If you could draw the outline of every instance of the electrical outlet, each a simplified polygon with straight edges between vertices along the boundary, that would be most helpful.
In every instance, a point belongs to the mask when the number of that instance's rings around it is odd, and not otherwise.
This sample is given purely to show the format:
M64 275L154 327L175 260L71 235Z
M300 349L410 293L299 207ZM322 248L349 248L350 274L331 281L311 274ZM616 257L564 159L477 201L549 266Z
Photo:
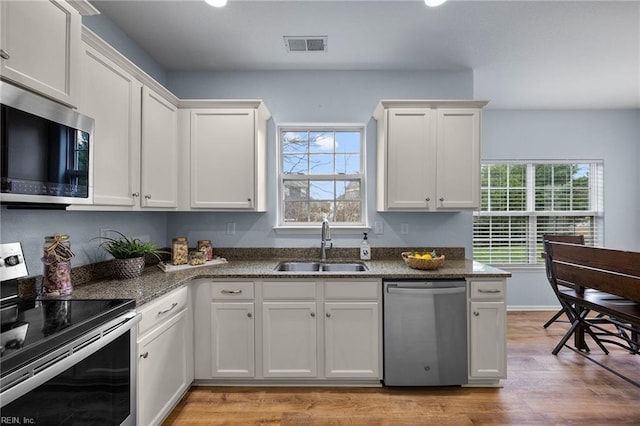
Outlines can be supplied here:
M235 233L235 229L236 225L235 222L230 222L228 223L227 224L227 234L230 235L234 235Z
M407 223L401 223L400 229L400 233L403 234L409 234L409 224Z
M375 221L377 222L374 222L374 233L377 234L383 234L384 232L383 222L379 221Z

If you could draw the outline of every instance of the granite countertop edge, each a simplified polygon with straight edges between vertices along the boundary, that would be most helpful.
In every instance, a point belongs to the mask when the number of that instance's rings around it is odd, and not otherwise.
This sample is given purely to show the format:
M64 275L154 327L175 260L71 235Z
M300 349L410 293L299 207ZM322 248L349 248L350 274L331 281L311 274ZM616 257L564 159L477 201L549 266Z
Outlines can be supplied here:
M263 259L261 260L235 260L225 264L195 267L173 272L164 272L156 265L148 266L140 277L126 280L118 280L110 278L102 279L76 286L72 294L71 299L134 299L138 307L155 299L196 279L280 279L284 278L315 279L371 278L378 279L432 279L481 278L509 278L511 273L469 259L459 260L447 260L442 267L436 270L421 270L411 269L402 260L375 260L363 262L369 267L368 271L350 273L346 272L284 272L274 271L275 266L284 259Z

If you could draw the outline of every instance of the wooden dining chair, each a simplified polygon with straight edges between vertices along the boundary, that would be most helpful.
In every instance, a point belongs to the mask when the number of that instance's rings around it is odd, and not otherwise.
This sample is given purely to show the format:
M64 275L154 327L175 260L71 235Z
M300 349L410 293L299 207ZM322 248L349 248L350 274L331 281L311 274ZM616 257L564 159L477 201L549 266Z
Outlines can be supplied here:
M559 235L546 234L542 236L543 242L548 241L561 242L575 244L580 244L584 245L584 235L571 235L567 234ZM570 316L564 307L560 307L562 308L557 312L545 323L543 327L546 328L556 321L558 321L561 316L564 315L568 317L570 322L572 322ZM551 272L549 268L549 262L545 261L545 267L547 279L552 286L552 288L555 286L552 282ZM545 256L545 252L543 251L542 255Z

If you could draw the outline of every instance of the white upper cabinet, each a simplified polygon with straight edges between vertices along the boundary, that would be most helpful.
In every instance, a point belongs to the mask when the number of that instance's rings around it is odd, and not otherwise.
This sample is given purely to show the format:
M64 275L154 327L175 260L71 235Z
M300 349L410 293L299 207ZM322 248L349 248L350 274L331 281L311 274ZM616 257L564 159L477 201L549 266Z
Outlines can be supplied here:
M0 74L6 79L73 107L78 106L79 94L79 70L81 22L81 14L65 1L51 0L47 1L0 1L0 20L1 24L0 35Z
M142 90L141 177L141 207L172 208L177 207L178 163L178 148L177 107L162 96L145 85Z
M120 206L133 207L138 201L134 194L139 193L140 151L141 96L142 84L130 74L93 48L85 45L82 58L82 88L79 108L81 112L95 119L95 128L93 137L94 161L93 169L94 179L94 205Z
M90 31L85 28L83 32L81 93L79 107L80 112L95 119L95 127L92 143L94 151L93 178L94 186L94 203L90 205L71 205L70 210L175 210L178 203L178 126L178 99Z
M449 211L479 208L480 184L480 155L481 109L487 102L481 101L381 101L373 115L377 121L378 147L377 211Z
M182 193L189 196L181 200L181 207L188 210L203 209L241 211L266 211L266 124L271 115L261 101L237 101L193 100L181 102L180 118L181 138L183 145L183 160L181 164L181 182Z

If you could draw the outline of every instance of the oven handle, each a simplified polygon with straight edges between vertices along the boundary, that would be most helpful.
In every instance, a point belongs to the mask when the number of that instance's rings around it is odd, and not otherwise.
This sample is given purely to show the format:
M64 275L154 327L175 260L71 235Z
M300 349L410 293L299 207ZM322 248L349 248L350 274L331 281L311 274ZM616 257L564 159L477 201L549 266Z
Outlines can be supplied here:
M137 324L141 319L141 315L134 311L130 311L118 317L87 333L80 338L72 341L48 355L19 369L2 379L0 398L3 407L63 372L99 350L130 330L135 340L137 333ZM37 370L50 362L50 366L38 371ZM95 340L86 346L81 343ZM61 360L56 361L57 357Z

